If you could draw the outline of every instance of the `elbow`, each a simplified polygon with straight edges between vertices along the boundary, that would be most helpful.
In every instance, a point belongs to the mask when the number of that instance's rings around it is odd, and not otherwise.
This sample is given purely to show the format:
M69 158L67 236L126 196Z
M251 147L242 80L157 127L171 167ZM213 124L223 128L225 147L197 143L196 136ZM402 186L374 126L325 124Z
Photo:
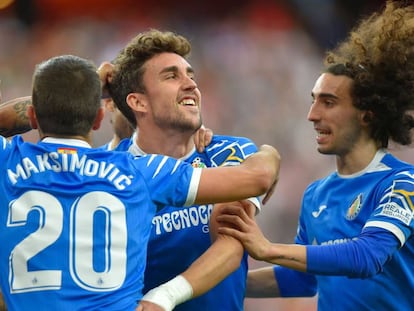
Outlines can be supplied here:
M374 252L370 251L366 251L363 256L359 256L358 260L359 264L354 265L356 266L351 273L351 277L358 278L369 278L374 276L383 271L383 267L387 260L387 257L383 256L379 256Z
M369 278L374 276L383 271L383 264L375 260L372 260L370 264L366 263L365 265L361 265L360 269L357 271L353 273L353 277L364 278Z
M264 194L270 190L271 188L275 186L278 180L278 170L274 170L264 169L259 175L258 173L259 178L257 183L258 191L260 191L260 194Z

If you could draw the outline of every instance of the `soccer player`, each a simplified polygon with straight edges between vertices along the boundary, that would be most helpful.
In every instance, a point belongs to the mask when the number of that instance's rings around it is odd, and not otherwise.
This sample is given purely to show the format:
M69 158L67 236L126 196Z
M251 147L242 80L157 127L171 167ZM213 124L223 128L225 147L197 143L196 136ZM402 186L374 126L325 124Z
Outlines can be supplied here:
M414 220L414 166L401 161L387 151L389 141L408 146L412 141L414 98L414 6L388 1L384 10L376 13L364 20L350 33L349 38L327 55L325 68L313 87L312 94L313 99L307 118L312 122L316 133L316 141L319 153L335 155L337 171L309 185L304 194L295 244L291 245L272 243L267 240L256 223L235 204L228 205L218 220L233 224L235 229L224 227L218 231L240 239L252 257L276 265L249 272L247 295L251 297L290 297L311 296L318 292L318 310L377 310L414 310Z
M229 198L257 196L267 191L271 194L279 170L279 154L271 146L264 146L239 166L201 169L162 155L148 155L137 157L125 152L111 152L90 148L92 131L98 129L104 114L101 104L101 84L94 65L79 57L66 55L52 58L38 65L33 76L32 106L27 109L32 128L38 129L41 140L35 144L23 141L19 135L9 141L1 136L0 168L1 172L0 233L0 285L8 310L104 310L134 310L142 296L143 274L146 264L146 252L152 219L157 209L165 205L179 206L224 201Z
M248 138L214 135L212 141L204 152L196 151L193 141L193 135L202 124L201 109L201 94L197 84L194 70L188 62L191 45L187 39L175 33L150 30L135 36L114 60L115 70L111 80L111 66L100 66L103 80L109 75L109 91L115 103L129 121L137 126L136 139L132 139L128 151L135 155L150 153L164 154L190 163L195 167L212 167L237 165L256 151L256 145ZM197 310L219 310L234 311L243 310L243 304L247 271L247 255L239 241L222 235L218 235L216 243L211 244L209 229L210 214L217 212L211 204L183 207L178 210L172 207L166 207L158 211L152 221L151 235L148 250L148 262L144 283L146 292L171 279L191 266L190 270L182 274L188 283L185 298L160 301L160 294L151 290L151 295L146 295L146 300L159 304L166 310L171 310L177 304L189 298L198 297L175 307L176 311ZM246 211L253 217L260 204L255 197L245 203ZM209 289L224 279L220 284L204 294ZM230 272L234 273L225 278ZM193 263L201 255L200 259Z

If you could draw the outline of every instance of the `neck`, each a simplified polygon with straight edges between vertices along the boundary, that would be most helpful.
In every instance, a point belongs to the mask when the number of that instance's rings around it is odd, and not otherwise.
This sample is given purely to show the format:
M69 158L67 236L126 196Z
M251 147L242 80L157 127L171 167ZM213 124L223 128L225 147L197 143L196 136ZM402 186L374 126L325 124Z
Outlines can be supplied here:
M152 153L165 155L179 159L188 154L194 147L194 142L193 137L194 133L180 133L172 131L146 131L143 128L139 128L136 140L137 144L141 150L148 154Z
M110 142L110 150L111 150L115 149L118 145L120 141L120 138L116 135L115 134Z
M341 155L337 155L336 162L337 170L339 174L346 175L350 175L361 171L367 167L371 162L380 148L372 141L364 144L360 146L356 146L349 152L345 154Z
M70 139L81 140L86 142L90 145L92 146L93 145L91 133L86 136L76 135L61 135L46 133L40 133L39 131L39 135L40 139L41 140L47 137L50 137L60 139L58 138Z

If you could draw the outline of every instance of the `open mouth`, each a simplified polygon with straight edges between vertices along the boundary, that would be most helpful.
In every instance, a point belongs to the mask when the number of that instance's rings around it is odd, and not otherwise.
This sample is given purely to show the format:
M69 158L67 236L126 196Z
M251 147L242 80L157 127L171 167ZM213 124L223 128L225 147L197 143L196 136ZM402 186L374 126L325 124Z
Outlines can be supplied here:
M181 101L180 100L179 105L186 106L197 106L195 100L193 99L185 99Z

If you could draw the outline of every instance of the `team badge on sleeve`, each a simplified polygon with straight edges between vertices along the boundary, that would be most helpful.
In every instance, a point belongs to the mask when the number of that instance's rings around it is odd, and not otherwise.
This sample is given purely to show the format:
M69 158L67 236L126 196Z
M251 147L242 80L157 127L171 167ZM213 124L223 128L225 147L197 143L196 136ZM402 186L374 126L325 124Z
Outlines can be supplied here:
M222 149L211 157L211 161L214 167L215 166L219 166L225 163L229 166L229 163L234 163L235 165L241 163L246 156L241 148L237 143L234 143Z
M413 181L409 180L395 180L390 192L383 198L387 201L381 205L381 210L380 215L381 215L397 219L404 223L404 224L409 225L413 218L414 206L413 202L414 196L414 185Z

